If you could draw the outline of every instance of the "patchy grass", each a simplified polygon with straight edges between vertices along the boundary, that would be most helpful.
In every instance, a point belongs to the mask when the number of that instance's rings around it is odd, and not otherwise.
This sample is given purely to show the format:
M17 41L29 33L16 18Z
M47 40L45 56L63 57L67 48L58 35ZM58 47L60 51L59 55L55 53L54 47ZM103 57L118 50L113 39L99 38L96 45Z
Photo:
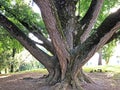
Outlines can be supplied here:
M106 65L102 66L84 66L83 69L84 71L89 73L92 72L100 72L101 69L102 71L102 73L107 72L113 74L113 79L115 79L120 78L120 65L118 66L119 65L114 66L110 65ZM45 69L36 69L34 70L30 70L17 72L8 74L0 74L0 76L4 76L9 75L18 74L31 73L36 72L34 73L48 74L47 70Z
M113 79L118 80L120 80L120 73L116 73L113 75Z
M120 65L118 66L119 65L114 66L110 65L105 65L103 66L84 66L83 69L85 72L99 72L99 70L102 70L102 72L111 72L117 74L115 73L120 73Z
M44 69L40 68L42 69L37 69L31 70L21 71L12 73L6 74L0 74L0 76L5 76L17 74L21 74L30 73L34 73L32 72L36 73L47 74L48 73L46 69Z
M42 69L38 69L30 70L22 71L15 73L12 74L18 74L29 73L33 72L38 73L47 74L48 73L46 69L44 69L40 68Z
M85 66L84 65L83 70L88 73L96 72L100 72L101 69L103 71L100 73L106 73L107 77L110 77L114 80L120 81L120 65L113 66L111 65L105 65L103 66Z

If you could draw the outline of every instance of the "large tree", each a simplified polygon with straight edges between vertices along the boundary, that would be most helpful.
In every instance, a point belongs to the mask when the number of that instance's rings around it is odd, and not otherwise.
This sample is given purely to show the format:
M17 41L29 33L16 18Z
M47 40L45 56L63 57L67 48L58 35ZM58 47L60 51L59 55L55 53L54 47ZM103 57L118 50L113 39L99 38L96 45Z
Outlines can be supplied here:
M100 13L100 10L102 7L104 0L88 0L88 2L83 0L33 0L38 6L40 9L42 18L44 22L48 35L48 37L42 33L44 33L45 32L41 29L43 28L38 27L37 23L31 22L27 23L26 18L27 17L24 10L24 15L20 17L24 19L17 18L21 15L16 15L11 11L10 10L15 8L16 7L9 6L9 8L4 5L4 9L0 15L0 25L2 26L15 38L36 58L39 62L43 64L48 71L49 72L48 76L44 77L46 84L53 85L55 85L54 89L61 90L66 90L68 87L74 90L76 89L79 90L81 89L80 82L84 80L90 82L90 81L82 71L82 67L94 54L96 52L107 43L119 37L120 19L120 9L106 17L101 24L96 24L97 18ZM28 32L31 33L44 43L39 43L30 39L28 36ZM89 5L88 9L85 14L83 13L79 10L81 6L85 6L87 4ZM10 15L16 19L22 27L25 27L25 30L24 30L20 30L24 28L21 28L16 23L11 20L9 15ZM45 49L51 53L52 54L49 54L40 49L36 44L42 45ZM19 4L17 9L21 10ZM111 1L108 3L112 5ZM2 3L1 6L2 10L3 8ZM11 14L5 14L6 12ZM33 17L30 18L34 21L32 18L35 18ZM109 0L105 0L105 1L109 1ZM91 2L90 6L89 2ZM29 30L26 32L24 31ZM114 1L117 2L117 0ZM27 13L31 12L29 11L30 12L26 12ZM77 15L75 14L78 13Z

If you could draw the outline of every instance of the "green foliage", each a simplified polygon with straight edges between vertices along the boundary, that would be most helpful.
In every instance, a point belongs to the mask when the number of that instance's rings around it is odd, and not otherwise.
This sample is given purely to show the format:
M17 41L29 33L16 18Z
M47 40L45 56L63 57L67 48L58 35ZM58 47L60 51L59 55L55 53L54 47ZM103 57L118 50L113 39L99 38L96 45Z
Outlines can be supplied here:
M5 51L11 51L11 53L13 48L14 48L18 49L16 50L17 52L16 53L20 52L22 49L22 47L19 42L12 37L11 37L7 31L5 31L3 27L0 27L0 49L1 47L0 52Z
M80 2L80 14L82 18L86 13L90 5L91 0L86 0L88 1L84 0L79 0Z
M94 28L98 27L101 23L111 12L110 10L115 7L119 5L120 5L120 0L112 0L114 1L108 0L104 0L104 3L102 7L101 11L97 20L97 22ZM88 1L84 0L78 0L81 2L79 3L78 1L76 8L77 6L77 12L79 12L79 15L82 17L85 15L90 5L91 1L92 0L86 0ZM80 3L80 7L79 5Z
M0 2L1 7L0 10L4 13L5 13L6 16L10 18L9 19L15 23L20 29L27 33L29 33L29 32L22 24L21 26L21 22L27 23L29 26L30 27L34 29L34 31L41 30L44 34L46 36L48 35L46 30L45 27L45 26L41 17L39 14L34 12L30 6L26 4L23 0L9 0L9 2L6 0L7 1L3 0L1 1Z
M120 1L118 0L112 0L114 1L108 0L104 0L104 4L103 5L100 13L97 21L96 26L99 26L104 19L105 19L111 12L112 14L111 9L116 7L116 6L120 5Z
M112 55L113 55L115 46L116 46L116 41L115 40L111 42L106 45L102 48L102 52L103 56L102 54L103 59L105 59L107 65L109 62L109 60Z
M39 62L35 60L30 62L25 62L20 65L19 67L19 71L31 70L40 68L44 68L44 66L39 63Z
M18 27L19 27L19 29L23 31L26 35L29 34L29 30L27 30L27 28L23 26L21 22L27 23L31 29L32 27L33 29L32 33L34 31L38 32L37 31L37 30L41 30L47 38L47 31L45 30L45 26L42 19L39 14L34 12L30 6L23 2L25 1L21 0L0 0L0 12L2 13ZM12 58L13 48L17 49L15 53L19 53L22 49L23 48L18 41L14 39L14 38L10 36L8 32L5 31L3 27L0 27L0 34L1 32L0 37L0 60L2 63L0 65L1 66L0 70L4 69L5 67L9 67L10 69L10 66L8 65L13 64L18 65L18 64L17 60L16 60ZM28 66L30 67L29 64ZM5 54L4 52L5 50Z
M9 68L10 68L11 63L12 64L17 65L17 61L13 59L12 55L13 53L13 48L17 49L16 50L15 54L16 53L19 53L22 49L23 48L18 41L14 39L14 38L10 36L8 32L6 32L6 29L5 31L3 27L0 27L0 72L2 69Z
M0 71L5 68L8 67L9 67L9 62L10 52L5 52L5 51L1 53L0 56Z

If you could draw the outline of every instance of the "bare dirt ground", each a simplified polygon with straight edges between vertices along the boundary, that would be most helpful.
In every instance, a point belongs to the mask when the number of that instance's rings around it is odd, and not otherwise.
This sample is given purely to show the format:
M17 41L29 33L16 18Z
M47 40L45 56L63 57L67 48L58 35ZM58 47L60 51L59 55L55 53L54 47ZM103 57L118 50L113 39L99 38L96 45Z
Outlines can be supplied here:
M43 75L39 73L25 73L23 74L17 74L9 76L10 75L0 75L0 90L53 90L48 86L40 86L40 83L38 82L38 78ZM92 84L83 83L82 86L84 89L85 90L120 90L120 79L113 79L112 77L113 75L109 73L88 73L88 77L89 75L93 80L94 81L96 82ZM33 79L30 78L35 78Z

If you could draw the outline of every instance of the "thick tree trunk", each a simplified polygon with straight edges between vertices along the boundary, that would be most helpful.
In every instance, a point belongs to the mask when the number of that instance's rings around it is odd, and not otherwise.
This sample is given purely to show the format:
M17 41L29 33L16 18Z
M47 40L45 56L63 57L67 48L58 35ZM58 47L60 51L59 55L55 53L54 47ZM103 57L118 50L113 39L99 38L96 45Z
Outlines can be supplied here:
M62 74L61 76L63 80L65 75L67 65L67 61L69 61L69 53L68 53L66 44L64 38L65 40L65 37L62 30L61 24L59 20L57 12L54 5L53 1L46 0L42 0L38 1L40 0L35 0L35 1L40 8L42 13L41 13L43 18L44 24L45 22L46 27L51 39L56 52L57 57L59 61ZM49 18L48 16L49 14Z
M65 76L65 78L63 79L61 79L61 74L62 76L61 72L60 67L59 68L57 64L55 68L56 69L52 69L48 76L44 78L46 83L47 80L48 84L47 82L48 85L52 85L52 90L82 90L82 86L81 88L82 83L92 83L94 82L90 79L92 78L90 78L85 74L84 73L82 69L83 68L79 69L79 73L77 74L78 75L73 77L72 74L72 68L70 63L66 66L68 66Z
M44 77L42 77L40 81L41 81L41 85L52 85L52 90L82 90L82 86L81 88L82 83L93 83L93 82L89 77L85 75L82 69L83 68L79 69L79 73L77 74L78 75L73 77L72 74L72 67L70 63L66 66L68 66L67 69L65 76L65 78L63 79L61 78L62 72L61 74L61 69L58 63L58 65L54 65L56 66L52 69L50 69L50 71L48 75Z
M90 7L87 12L83 19L78 19L76 15L75 17L76 5L78 1L79 0L70 0L72 1L66 0L34 0L37 4L41 10L41 14L47 30L51 40L51 42L47 41L48 42L45 42L46 40L43 35L35 33L32 33L41 39L44 43L43 47L44 46L47 50L52 52L54 56L51 56L41 50L37 47L35 42L34 42L25 34L12 22L2 14L0 12L0 24L28 50L29 50L31 54L46 67L49 73L46 77L41 78L41 79L45 85L53 85L52 90L82 90L81 86L81 82L92 82L92 80L83 73L82 68L82 67L94 54L96 52L115 34L120 27L120 22L119 24L120 18L120 10L108 16L101 25L97 28L95 32L90 35L90 33L97 19L100 10L104 0L92 0ZM29 29L31 29L27 24L21 21L20 22L20 23ZM74 32L76 32L75 36Z

